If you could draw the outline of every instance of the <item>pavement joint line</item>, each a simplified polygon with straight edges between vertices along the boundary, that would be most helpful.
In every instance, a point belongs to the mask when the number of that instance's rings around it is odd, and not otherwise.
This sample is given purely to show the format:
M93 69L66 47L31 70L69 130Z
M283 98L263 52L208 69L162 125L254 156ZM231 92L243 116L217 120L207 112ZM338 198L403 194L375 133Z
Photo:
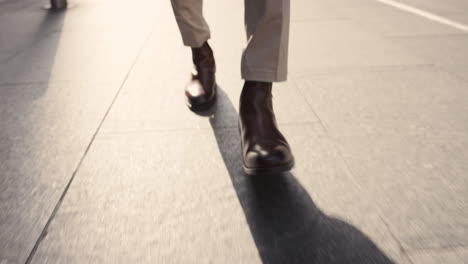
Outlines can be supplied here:
M432 63L427 63L425 64L420 64L398 65L386 65L364 66L336 67L322 70L318 69L313 70L308 73L303 73L295 74L291 80L302 80L306 78L310 78L320 76L338 75L342 74L357 73L382 73L388 72L427 71L432 71L440 69L439 65Z
M401 10L416 15L420 16L432 21L440 23L467 33L468 33L468 25L463 24L459 22L452 20L436 14L420 9L416 7L401 3L397 1L391 0L374 0L381 3Z
M348 163L348 161L343 154L336 140L332 137L327 128L308 100L306 99L306 103L317 118L319 123L324 130L325 133L333 145L334 148L337 152L338 157L342 160L345 166L348 176L352 182L358 190L363 190L362 186L358 182L356 179L355 174L351 167ZM414 264L414 262L410 256L410 251L405 248L403 244L393 232L390 226L379 211L378 216L386 227L388 232L397 244L400 251L408 261L410 264ZM294 86L299 93L305 98L306 98L303 93L302 89L298 87L297 82L294 82ZM454 248L457 249L463 249L468 247L461 245L460 246L447 248L449 250Z
M188 127L186 128L171 128L163 129L165 128L159 129L144 129L138 130L140 129L130 130L109 130L101 132L99 136L109 136L116 135L133 134L137 134L144 133L142 134L153 133L179 132L185 132L190 131L194 132L199 131L210 131L213 129L209 127ZM320 121L311 121L291 123L278 123L278 125L282 127L305 126L311 126L320 125ZM230 130L238 130L238 127L234 125L230 126L216 126L217 129Z
M93 135L77 165L64 189L51 214L39 236L26 260L25 264L29 264L32 260L43 239L47 236L47 234L49 227L56 215L70 187L82 164L98 134L118 97L123 88L127 82L128 78L140 56L149 39L152 35L154 31L154 27L148 34L142 44L137 53L133 62L132 63L112 101Z
M95 81L75 80L51 80L47 81L36 81L14 82L8 82L0 83L0 88L5 87L25 86L44 85L54 85L69 84L84 85L88 84L95 85L111 85L116 84L116 82L108 81L102 80L104 81Z
M360 185L356 179L355 174L348 163L343 154L336 141L332 136L327 127L315 110L300 87L298 86L297 82L293 82L293 86L298 92L305 100L307 105L314 114L318 121L316 123L320 125L322 128L324 132L327 139L329 140L337 154L338 158L342 160L346 169L346 175L358 190L363 190L362 186Z
M414 264L414 262L411 258L409 252L404 246L403 244L398 237L392 230L391 227L387 221L383 218L381 214L379 212L379 217L387 229L387 230L392 238L393 238L398 245L400 251L405 257L409 262L409 263Z
M407 251L411 254L416 253L422 253L428 251L453 251L468 250L468 245L462 245L445 246L435 247L427 247L410 249Z
M52 31L46 32L40 37L34 40L26 46L21 48L17 51L12 54L11 55L11 56L4 58L1 61L0 59L0 64L8 63L10 61L23 53L27 51L39 43L43 41L53 34L59 33L61 32L57 32L54 30L50 30Z
M349 21L351 20L347 17L331 17L329 18L311 18L295 19L291 19L291 22L294 23L316 23L334 21Z
M325 124L321 119L312 106L310 102L306 99L307 104L311 110L315 115L319 121L320 126L322 127L324 131L326 136L330 141L337 154L338 158L342 161L346 169L346 175L350 180L355 187L359 190L364 191L364 189L360 183L356 180L356 174L351 167L348 161L343 154L341 149L338 143L330 133ZM398 245L401 252L411 264L415 264L410 257L408 251L404 247L400 240L398 238L392 231L389 225L382 216L380 212L378 211L378 215L381 220L386 227L389 233ZM306 97L301 88L294 81L294 86L299 93L305 98ZM379 210L378 206L377 210Z

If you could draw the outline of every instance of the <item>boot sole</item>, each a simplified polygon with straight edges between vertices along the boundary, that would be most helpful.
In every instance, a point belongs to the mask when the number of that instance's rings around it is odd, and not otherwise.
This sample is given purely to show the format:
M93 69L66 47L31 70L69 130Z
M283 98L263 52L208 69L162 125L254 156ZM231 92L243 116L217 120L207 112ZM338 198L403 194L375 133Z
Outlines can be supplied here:
M196 105L192 105L187 98L186 101L185 100L187 106L191 111L195 112L207 110L216 102L217 98L217 92L218 86L215 82L214 86L215 94L213 98L209 101L203 104Z
M194 112L207 110L213 106L213 105L216 101L217 96L216 95L213 99L203 104L197 105L193 105L187 100L186 99L186 104L189 109Z
M294 160L293 162L283 165L274 167L262 168L249 168L244 165L243 164L243 169L246 174L250 176L259 176L263 175L280 174L288 172L294 167Z

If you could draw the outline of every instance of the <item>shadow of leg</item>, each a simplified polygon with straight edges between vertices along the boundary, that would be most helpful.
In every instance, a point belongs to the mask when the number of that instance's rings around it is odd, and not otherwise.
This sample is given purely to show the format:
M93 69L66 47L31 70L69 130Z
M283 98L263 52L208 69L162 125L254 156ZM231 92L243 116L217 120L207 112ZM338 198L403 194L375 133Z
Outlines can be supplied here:
M62 10L66 8L68 4L67 0L52 0L50 1L51 7L51 9L56 10Z
M291 173L283 175L274 175L262 177L248 177L243 174L240 159L240 145L237 130L220 128L220 120L234 116L236 111L224 92L219 88L219 101L223 103L215 106L212 111L210 120L217 142L219 149L242 207L251 232L263 263L393 263L366 235L351 225L341 220L329 217L322 212L316 206L307 192Z

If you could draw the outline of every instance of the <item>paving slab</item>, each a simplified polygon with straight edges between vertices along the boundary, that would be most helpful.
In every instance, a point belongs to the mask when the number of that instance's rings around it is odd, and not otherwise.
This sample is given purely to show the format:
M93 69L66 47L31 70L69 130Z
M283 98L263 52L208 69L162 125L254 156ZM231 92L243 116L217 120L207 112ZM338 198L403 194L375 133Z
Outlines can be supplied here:
M435 14L446 15L462 12L464 10L468 10L468 5L465 1L461 0L450 0L442 2L438 1L411 0L398 0L405 4L411 5L424 10L435 13Z
M452 19L452 20L465 25L468 25L468 11L464 10L459 10L459 12L453 13L448 15L449 18Z
M154 14L150 10L154 9L159 10L153 1L139 1L138 5L130 5L123 1L114 1L113 5L105 1L70 1L70 8L65 11L51 11L41 7L46 3L30 2L24 0L13 3L1 3L11 11L0 16L0 45L0 53L9 53L0 57L0 83L19 83L61 81L109 81L122 82L146 38L154 26ZM18 25L16 28L10 25Z
M404 48L390 42L377 34L373 34L348 21L338 20L333 21L319 21L295 23L291 25L290 58L291 61L290 68L291 77L295 78L313 75L315 73L327 72L327 70L339 68L366 68L388 66L417 65L428 64L424 60L419 57L415 56Z
M203 116L194 118L192 112L186 107L183 95L183 90L188 78L180 78L181 81L168 80L159 84L148 82L143 86L133 87L128 86L128 90L124 90L116 102L107 119L102 129L102 133L113 133L155 130L180 129L196 129L210 127ZM291 123L305 123L318 122L318 120L298 91L294 85L286 84L282 84L275 87L274 98L274 104L283 110L277 112L278 121L280 124ZM231 81L222 78L218 78L219 89L230 89L229 95L231 95L236 104L237 109L239 95L243 84L243 81ZM224 127L237 127L237 120L238 118L236 113L226 113L226 118L217 125ZM219 98L215 104L222 105L226 103L223 98ZM173 87L174 83L179 85ZM164 88L169 86L169 90Z
M400 68L381 68L375 71L358 70L333 74L327 74L296 80L297 85L307 99L314 111L333 135L368 134L427 135L453 131L460 132L467 131L468 117L467 105L465 99L468 95L467 82L452 74L437 68L402 67Z
M36 12L38 7L40 8L42 7L42 3L38 3L38 1L31 0L15 1L9 0L5 0L0 3L2 5L2 9L0 9L0 15L4 16L3 15L11 13L28 12L32 12L30 11Z
M449 71L458 77L462 79L467 82L468 82L468 67L450 67L450 66L445 70Z
M313 0L309 1L305 0L300 0L291 2L291 21L293 24L297 22L305 21L326 20L338 20L347 18L340 11L337 5L334 5L330 2L319 1ZM356 5L358 1L349 1L341 4L347 6L352 5Z
M393 7L381 4L382 5L370 6L363 6L343 8L342 12L344 16L356 23L359 27L384 36L410 36L433 35L458 35L464 33L459 30L427 19L398 9Z
M205 120L213 127L199 130L156 131L102 135L96 140L35 257L33 263L58 262L78 263L83 262L119 263L132 262L188 262L303 263L308 260L317 263L343 263L357 261L361 263L393 263L387 253L407 264L404 252L398 252L398 245L370 205L361 199L361 193L354 184L334 148L319 124L289 125L282 126L295 151L299 167L290 175L259 179L247 177L243 174L239 157L240 150L237 129L219 127L218 122L224 123L226 112L236 112L233 104L226 98L227 104L216 107L210 118ZM362 223L369 218L363 232L351 223ZM311 197L316 197L316 206ZM365 234L368 229L372 237ZM357 206L351 209L349 203Z
M172 43L180 41L174 24L172 33L166 33L171 41L161 42L159 33L152 34L133 68L102 129L102 133L156 130L206 128L210 127L203 117L196 117L185 107L184 89L190 78L190 72L192 68L190 50L182 45L174 48ZM282 111L277 111L279 123L303 123L318 122L317 118L297 88L293 83L281 83L275 84L274 95L274 104ZM221 48L219 41L214 48L216 54L221 54L215 58L221 58L217 68L217 85L229 95L237 110L239 98L243 83L240 77L233 77L239 72L239 63L234 66L229 54L223 56L224 52L233 48L227 46ZM224 122L218 126L227 127L237 127L237 113L226 113ZM235 75L227 69L231 67L237 67ZM224 98L220 98L216 104L220 105L225 104ZM226 65L229 59L231 65Z
M0 164L1 177L0 182L0 258L8 263L20 263L25 261L49 218L73 172L76 168L90 141L112 100L118 87L106 84L66 83L52 83L48 84L8 85L0 85L0 153L1 157Z
M196 115L185 108L182 91L191 67L190 50L182 45L169 1L84 0L72 1L67 12L51 13L41 8L42 2L30 0L0 0L0 210L0 263L23 263L32 252L32 263L189 263L193 262L248 263L467 263L467 193L468 128L466 35L424 19L385 6L373 0L299 0L292 3L289 82L275 85L274 102L279 124L291 143L297 162L295 170L281 177L247 178L241 170L239 141L237 129L237 103L242 84L240 77L240 57L246 41L243 25L243 4L237 1L226 2L206 1L204 11L212 32L211 44L215 52L220 97L213 110ZM434 1L400 0L457 21L465 22L466 4L463 0ZM121 86L120 92L88 152L87 147ZM74 179L55 215L50 216L73 174ZM40 241L36 243L49 218L50 224Z
M62 27L64 18L65 17L64 13L49 14L46 10L41 10L38 12L14 12L0 15L0 52L6 54L0 57L0 61L13 56L24 49L32 47L37 41L51 33L58 30ZM22 26L20 27L12 27L11 24L17 24ZM37 8L41 8L38 5Z
M466 190L468 185L464 176L467 168L466 162L467 154L465 150L467 143L466 137L458 135L448 134L438 138L434 137L395 137L383 136L352 136L339 139L344 158L348 161L351 170L359 177L358 181L379 206L381 213L405 248L409 250L418 249L431 249L466 246L467 242L466 238L468 234L467 217L465 213L467 209Z
M464 175L468 168L466 164L467 154L465 150L468 139L466 132L466 89L467 83L445 72L412 70L396 71L320 76L312 80L298 81L298 85L329 133L336 141L357 181L378 204L383 217L406 249L440 248L466 245L467 230L466 199L467 184Z
M105 33L101 32L56 32L43 39L30 48L3 62L0 71L0 79L2 83L24 83L58 81L110 82L121 83L136 57L140 48L144 42L146 33L138 32L130 36L116 32Z
M468 64L468 34L459 34L461 35L439 36L428 36L391 38L391 42L399 46L404 47L431 64L441 66L447 66L466 67Z
M411 260L416 264L428 263L426 264L439 263L458 264L462 264L467 263L468 259L468 250L465 248L452 248L454 249L435 250L431 251L427 251L415 252L411 254Z
M119 32L123 35L129 36L132 32L145 31L151 30L156 25L155 21L162 11L160 7L163 3L162 1L154 1L140 0L134 1L132 5L128 1L122 0L113 0L111 5L107 0L97 0L93 1L87 0L70 0L70 7L66 10L64 23L60 31L67 31L106 32Z

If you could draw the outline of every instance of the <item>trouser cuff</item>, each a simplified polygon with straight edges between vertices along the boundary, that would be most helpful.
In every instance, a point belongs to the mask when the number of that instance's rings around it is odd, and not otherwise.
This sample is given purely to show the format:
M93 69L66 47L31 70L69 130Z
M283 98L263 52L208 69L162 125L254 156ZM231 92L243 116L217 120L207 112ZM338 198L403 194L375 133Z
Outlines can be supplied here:
M197 48L201 47L206 41L210 39L210 35L209 33L201 35L193 36L188 37L186 34L182 34L183 38L183 44L188 47Z
M283 82L287 80L287 72L279 72L275 71L267 70L249 69L245 67L243 67L241 71L242 79L247 80L253 81L272 82Z

